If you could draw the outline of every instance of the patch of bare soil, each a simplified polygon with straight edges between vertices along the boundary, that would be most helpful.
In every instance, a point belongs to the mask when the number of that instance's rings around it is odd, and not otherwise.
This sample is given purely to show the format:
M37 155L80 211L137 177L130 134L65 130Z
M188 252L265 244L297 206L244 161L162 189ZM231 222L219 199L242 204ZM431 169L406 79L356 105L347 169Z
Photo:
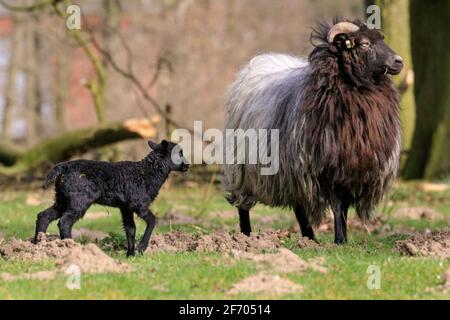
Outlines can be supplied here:
M172 211L174 212L169 212L163 216L161 220L162 220L163 223L180 224L193 224L197 222L197 219L182 212L178 211Z
M269 295L278 295L288 293L300 292L304 289L301 286L295 283L290 280L283 278L277 275L272 275L263 273L259 273L259 274L251 276L240 281L234 284L228 292L229 294L248 293L261 293Z
M450 186L448 184L444 183L435 183L425 182L420 185L420 189L426 192L442 192L448 190Z
M228 219L233 219L238 217L238 214L236 210L226 210L224 211L212 211L208 214L211 218Z
M347 226L351 230L365 231L371 233L376 232L383 228L385 222L383 218L379 217L375 217L370 221L364 222L357 218L348 219ZM334 220L332 216L327 216L320 226L319 225L318 231L334 231Z
M450 229L442 231L434 231L430 233L418 233L411 236L408 239L396 241L395 248L397 251L404 255L413 256L425 256L441 258L450 258Z
M1 278L5 280L26 279L41 279L53 277L58 273L64 273L67 268L72 265L78 266L82 272L89 273L118 272L125 272L131 270L127 264L117 262L106 254L94 244L81 245L70 239L61 240L54 236L47 238L44 234L40 234L39 240L37 244L27 241L12 239L6 243L0 245L0 255L5 259L38 261L45 259L53 259L57 267L56 271L46 271L35 273L26 273L18 275L13 275L6 273L1 273Z
M442 218L442 214L433 209L424 207L404 207L406 208L401 208L394 212L393 217L394 218L399 219L403 219L422 220L420 219L433 220L440 219Z
M151 240L147 252L172 252L195 251L206 251L225 252L235 250L250 252L258 252L277 249L281 246L281 234L274 231L267 231L255 233L248 237L240 233L229 233L221 231L216 231L210 234L199 235L186 233L181 231L176 231L158 235L154 235Z
M78 229L73 229L73 230L72 234L74 239L80 238L84 238L89 241L94 242L98 242L108 237L108 234L102 231L98 230L93 230L82 228Z

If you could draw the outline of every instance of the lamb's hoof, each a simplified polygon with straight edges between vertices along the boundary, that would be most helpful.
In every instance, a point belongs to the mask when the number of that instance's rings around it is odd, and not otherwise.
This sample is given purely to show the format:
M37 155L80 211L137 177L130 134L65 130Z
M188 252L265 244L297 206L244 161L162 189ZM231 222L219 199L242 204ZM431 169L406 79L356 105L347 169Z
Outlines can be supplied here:
M128 257L126 258L134 257L136 255L136 251L127 251L126 256Z
M143 255L145 252L147 248L147 246L138 246L136 252L136 254L141 255Z

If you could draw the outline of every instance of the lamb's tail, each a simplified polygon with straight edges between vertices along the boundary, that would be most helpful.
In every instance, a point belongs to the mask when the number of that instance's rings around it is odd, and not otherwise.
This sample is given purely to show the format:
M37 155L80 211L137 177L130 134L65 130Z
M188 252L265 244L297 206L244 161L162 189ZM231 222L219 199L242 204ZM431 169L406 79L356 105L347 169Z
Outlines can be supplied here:
M61 163L56 165L48 172L45 182L42 188L47 189L55 180L55 179L65 171L66 165L65 163Z

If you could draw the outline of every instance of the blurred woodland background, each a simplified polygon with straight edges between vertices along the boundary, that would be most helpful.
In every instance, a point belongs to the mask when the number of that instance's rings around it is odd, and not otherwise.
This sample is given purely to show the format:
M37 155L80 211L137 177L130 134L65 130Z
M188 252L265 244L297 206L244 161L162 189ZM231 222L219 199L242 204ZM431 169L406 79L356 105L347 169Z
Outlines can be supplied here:
M323 17L330 20L336 15L351 19L367 19L366 7L372 3L381 7L382 29L387 43L405 59L406 67L395 80L402 94L402 122L404 134L401 176L405 179L438 179L448 177L450 170L450 24L450 0L423 1L419 0L318 0L135 0L131 1L109 0L62 1L54 0L1 0L0 7L0 177L3 184L10 179L39 176L54 163L80 155L107 160L140 159L147 151L146 144L132 139L147 138L159 139L169 137L173 128L192 128L194 120L202 120L204 128L222 128L225 94L239 68L254 55L265 52L280 52L306 56L312 48L309 37L316 20ZM81 6L81 30L66 29L66 7L72 4Z

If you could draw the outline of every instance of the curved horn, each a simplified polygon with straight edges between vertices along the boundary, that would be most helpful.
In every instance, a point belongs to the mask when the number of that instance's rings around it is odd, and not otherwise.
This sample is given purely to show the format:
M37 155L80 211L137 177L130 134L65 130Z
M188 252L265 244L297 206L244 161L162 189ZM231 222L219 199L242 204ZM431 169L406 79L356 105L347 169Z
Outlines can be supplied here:
M327 39L329 43L333 43L334 37L338 34L355 32L359 30L358 26L352 23L348 22L341 22L336 24L332 27L328 33Z

